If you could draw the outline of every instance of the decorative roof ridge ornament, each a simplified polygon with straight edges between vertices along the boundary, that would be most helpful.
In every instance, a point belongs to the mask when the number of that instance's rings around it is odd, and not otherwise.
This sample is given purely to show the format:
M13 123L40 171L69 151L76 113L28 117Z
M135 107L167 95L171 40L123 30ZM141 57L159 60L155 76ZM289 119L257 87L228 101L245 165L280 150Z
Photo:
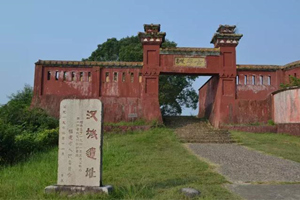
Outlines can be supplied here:
M219 25L219 28L217 30L218 33L222 33L226 34L231 33L235 34L235 30L236 26L234 25Z
M165 40L165 37L166 33L164 32L160 32L160 24L144 24L144 32L139 32L138 35L140 39L143 44L157 44L161 45Z
M154 24L150 23L152 24L144 24L144 31L148 33L151 32L160 32L160 24Z
M236 47L238 44L243 35L241 34L237 34L236 31L236 26L234 25L219 25L219 26L211 41L215 46L215 47L226 46L232 46Z

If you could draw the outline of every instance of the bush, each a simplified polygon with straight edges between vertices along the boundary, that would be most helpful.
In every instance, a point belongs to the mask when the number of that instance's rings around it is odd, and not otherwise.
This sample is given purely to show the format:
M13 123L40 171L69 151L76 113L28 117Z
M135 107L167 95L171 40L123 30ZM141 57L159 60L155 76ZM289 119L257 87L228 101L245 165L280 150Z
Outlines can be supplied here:
M291 87L299 87L300 85L300 78L298 78L294 76L289 76L289 82L285 84L281 83L280 86L281 88L285 89Z
M41 151L58 144L58 120L50 116L43 110L39 108L30 109L30 105L32 97L32 89L30 86L26 85L23 90L11 95L8 103L0 107L0 164L7 163L11 164L25 158L32 153L37 151Z
M15 142L15 137L20 134L21 134L21 129L18 127L5 124L0 120L0 163L8 163L6 162L12 163L10 162L14 160L14 153L16 149Z
M268 125L270 125L274 126L275 124L276 123L272 120L268 120Z

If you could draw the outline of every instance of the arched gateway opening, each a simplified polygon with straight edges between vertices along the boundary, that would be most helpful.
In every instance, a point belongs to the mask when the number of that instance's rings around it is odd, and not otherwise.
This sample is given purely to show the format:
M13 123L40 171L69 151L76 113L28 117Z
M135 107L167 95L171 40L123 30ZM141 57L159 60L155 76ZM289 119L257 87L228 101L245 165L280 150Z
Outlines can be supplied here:
M199 99L198 90L212 77L210 76L206 76L174 74L160 74L159 79L159 99L160 107L163 118L166 116L198 116L199 107L198 102L199 104Z
M143 75L145 79L145 91L142 98L145 111L145 117L148 119L157 119L161 121L162 117L159 109L158 94L159 74L206 75L213 76L199 89L199 117L207 117L214 126L218 127L220 123L227 123L233 121L233 113L236 87L235 83L236 73L236 62L235 49L242 35L240 34L235 34L235 26L220 26L210 42L214 44L214 48L159 48L164 41L165 33L160 31L160 25L144 25L144 32L140 32L139 36L143 45Z

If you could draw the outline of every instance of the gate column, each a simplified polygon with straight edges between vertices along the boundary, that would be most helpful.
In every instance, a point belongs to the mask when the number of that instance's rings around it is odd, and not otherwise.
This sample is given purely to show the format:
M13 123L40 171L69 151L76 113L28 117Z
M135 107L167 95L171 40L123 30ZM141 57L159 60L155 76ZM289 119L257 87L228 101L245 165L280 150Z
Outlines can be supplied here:
M144 32L141 32L138 34L143 46L143 68L142 73L143 77L142 94L141 94L143 110L144 118L149 121L152 120L157 120L158 122L162 122L162 119L159 102L159 83L160 65L159 61L160 51L160 47L165 37L166 33L160 31L160 25L152 24L144 24Z
M217 96L216 100L218 100L218 105L217 105L219 109L218 118L214 124L217 128L220 124L229 123L233 123L234 118L234 114L236 94L236 50L236 46L238 45L240 38L244 35L240 34L236 34L235 31L236 26L220 25L213 37L211 43L213 43L216 48L220 48L220 56L219 65L222 69L220 70Z

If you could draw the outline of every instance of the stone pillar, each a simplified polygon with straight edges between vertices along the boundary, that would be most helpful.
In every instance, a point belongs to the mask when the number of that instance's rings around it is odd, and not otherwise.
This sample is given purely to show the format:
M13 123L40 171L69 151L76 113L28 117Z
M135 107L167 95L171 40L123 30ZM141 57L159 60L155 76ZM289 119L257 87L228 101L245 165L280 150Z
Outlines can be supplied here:
M92 83L92 94L93 98L99 98L101 93L101 68L98 66L93 66L92 71L92 75L91 79Z
M240 34L236 34L235 30L236 26L224 25L220 25L210 42L214 44L215 48L220 48L221 53L219 62L222 69L220 69L218 90L216 99L219 99L218 103L219 113L219 122L213 125L218 126L225 123L234 123L235 113L236 85L236 74L237 76L236 68L236 46L238 45L240 38L244 35Z
M149 121L153 120L157 120L158 122L162 122L162 118L160 110L159 99L158 100L159 92L159 85L160 63L160 47L164 39L166 34L164 32L160 32L160 25L150 24L144 24L144 32L141 32L138 34L143 46L143 67L142 72L143 76L142 95L141 94L143 108L144 118Z

